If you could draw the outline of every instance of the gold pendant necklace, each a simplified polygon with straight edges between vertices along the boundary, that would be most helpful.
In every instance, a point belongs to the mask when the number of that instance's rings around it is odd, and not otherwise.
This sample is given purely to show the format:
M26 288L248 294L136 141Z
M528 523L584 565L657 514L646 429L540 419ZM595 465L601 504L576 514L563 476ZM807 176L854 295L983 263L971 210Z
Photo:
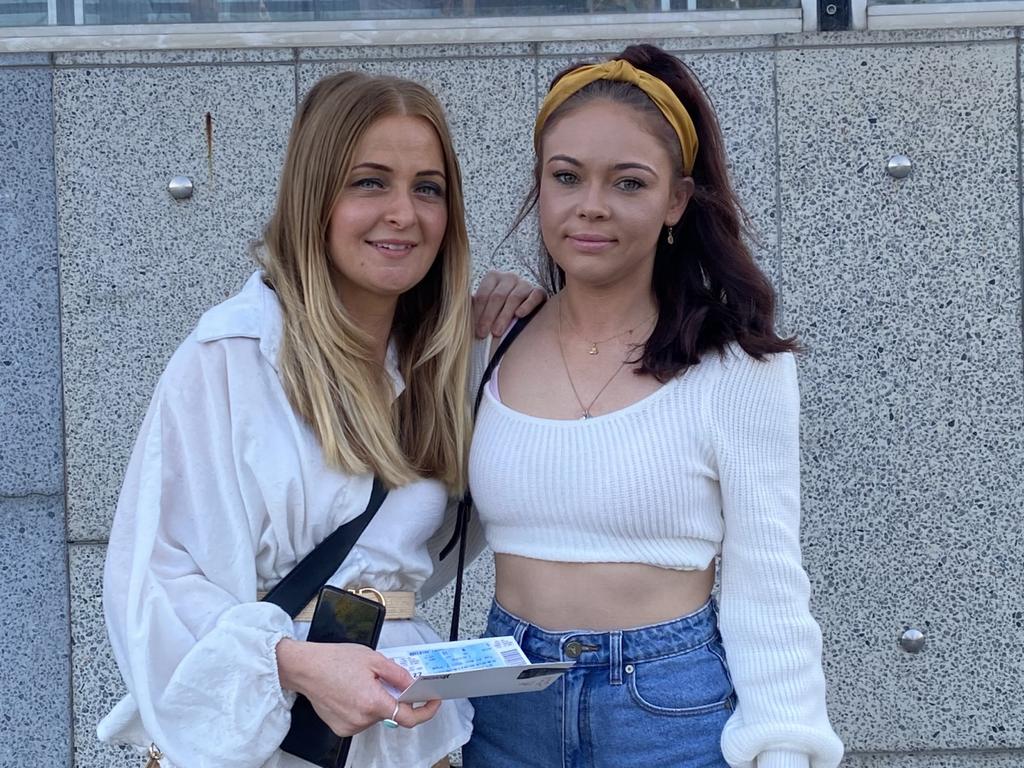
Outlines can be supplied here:
M559 299L558 316L558 336L559 348L566 375L574 396L582 411L581 419L587 420L593 417L590 410L604 391L612 382L627 363L627 358L623 360L610 377L598 391L596 395L590 400L589 404L585 405L580 397L572 377L565 352L562 336L562 303ZM589 354L598 354L593 351Z
M577 330L571 320L567 319L567 323L574 334L589 344L588 354L594 356L599 354L599 345L611 341L624 335L631 335L639 328L658 315L657 309L655 312L648 316L632 327L617 333L604 339L596 340L588 340ZM561 322L561 305L560 307L560 324Z

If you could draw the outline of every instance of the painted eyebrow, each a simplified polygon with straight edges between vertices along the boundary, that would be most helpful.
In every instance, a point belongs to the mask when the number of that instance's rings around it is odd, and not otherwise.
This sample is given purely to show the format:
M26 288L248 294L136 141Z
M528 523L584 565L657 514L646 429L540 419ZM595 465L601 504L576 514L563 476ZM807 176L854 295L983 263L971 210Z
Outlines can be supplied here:
M637 169L645 171L656 177L658 175L654 169L642 163L630 162L615 164L612 170L624 170ZM548 163L556 162L564 162L579 168L582 164L578 160L570 156L564 155L553 155L548 161Z
M638 169L643 170L655 176L658 175L654 169L642 163L631 162L627 163L616 164L613 168L615 170L619 170Z
M559 162L565 162L571 165L577 166L577 167L581 165L579 161L574 158L570 156L564 155L554 155L548 159L548 163Z
M369 162L364 162L352 167L353 171L361 169L377 170L383 172L390 172L394 171L391 167L381 164ZM446 177L442 171L431 169L417 172L416 177L425 176L436 176L443 180Z

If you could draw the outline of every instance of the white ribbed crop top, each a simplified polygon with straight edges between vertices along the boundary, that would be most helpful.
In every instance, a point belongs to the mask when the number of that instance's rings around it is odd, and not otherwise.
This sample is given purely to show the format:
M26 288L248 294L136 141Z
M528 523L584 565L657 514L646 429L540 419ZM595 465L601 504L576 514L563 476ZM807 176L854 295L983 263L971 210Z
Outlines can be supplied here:
M763 512L777 513L788 502L795 521L798 516L799 482L797 447L798 401L795 366L791 355L779 355L761 364L731 347L724 362L713 351L698 365L627 408L587 420L551 420L525 415L501 403L488 386L479 412L469 465L474 499L493 551L549 560L577 562L636 562L677 569L704 569L719 552L725 526L723 489L719 482L719 460L735 452L739 471L736 503L751 513L756 500L744 498L764 472L771 472L774 487L760 490L775 497L764 499ZM757 421L772 432L759 437L754 430ZM788 446L779 440L791 436Z
M478 414L470 455L470 483L487 542L495 552L562 562L634 562L675 569L702 569L721 553L720 628L739 702L722 735L723 753L731 766L769 768L835 768L844 750L827 721L820 631L809 611L809 584L800 562L799 401L795 361L791 354L772 355L758 362L733 344L723 357L709 351L700 362L650 395L621 410L586 420L551 420L523 414L503 405L487 387Z

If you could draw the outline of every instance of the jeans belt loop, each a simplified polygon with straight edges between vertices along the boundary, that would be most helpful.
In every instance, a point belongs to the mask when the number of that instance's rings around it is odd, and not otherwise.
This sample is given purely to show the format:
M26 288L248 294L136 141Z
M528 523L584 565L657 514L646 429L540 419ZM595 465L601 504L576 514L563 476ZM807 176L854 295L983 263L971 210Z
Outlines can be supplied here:
M528 626L528 623L523 621L518 621L514 630L513 635L518 645L522 646L523 639L525 635L525 632Z
M622 636L622 632L617 630L609 633L609 681L611 685L621 685L623 681Z

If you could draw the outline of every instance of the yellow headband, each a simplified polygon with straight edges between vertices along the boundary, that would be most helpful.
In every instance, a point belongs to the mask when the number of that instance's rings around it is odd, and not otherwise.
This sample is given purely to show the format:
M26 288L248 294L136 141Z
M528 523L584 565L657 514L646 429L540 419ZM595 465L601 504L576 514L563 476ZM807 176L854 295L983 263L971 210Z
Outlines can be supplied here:
M603 79L630 83L638 87L652 100L668 121L678 136L682 153L683 168L687 176L692 173L698 147L698 140L695 128L688 112L674 92L660 79L634 67L628 61L617 59L598 64L579 67L561 78L550 90L541 106L535 125L534 138L536 148L539 154L541 132L551 113L573 95L592 82Z

